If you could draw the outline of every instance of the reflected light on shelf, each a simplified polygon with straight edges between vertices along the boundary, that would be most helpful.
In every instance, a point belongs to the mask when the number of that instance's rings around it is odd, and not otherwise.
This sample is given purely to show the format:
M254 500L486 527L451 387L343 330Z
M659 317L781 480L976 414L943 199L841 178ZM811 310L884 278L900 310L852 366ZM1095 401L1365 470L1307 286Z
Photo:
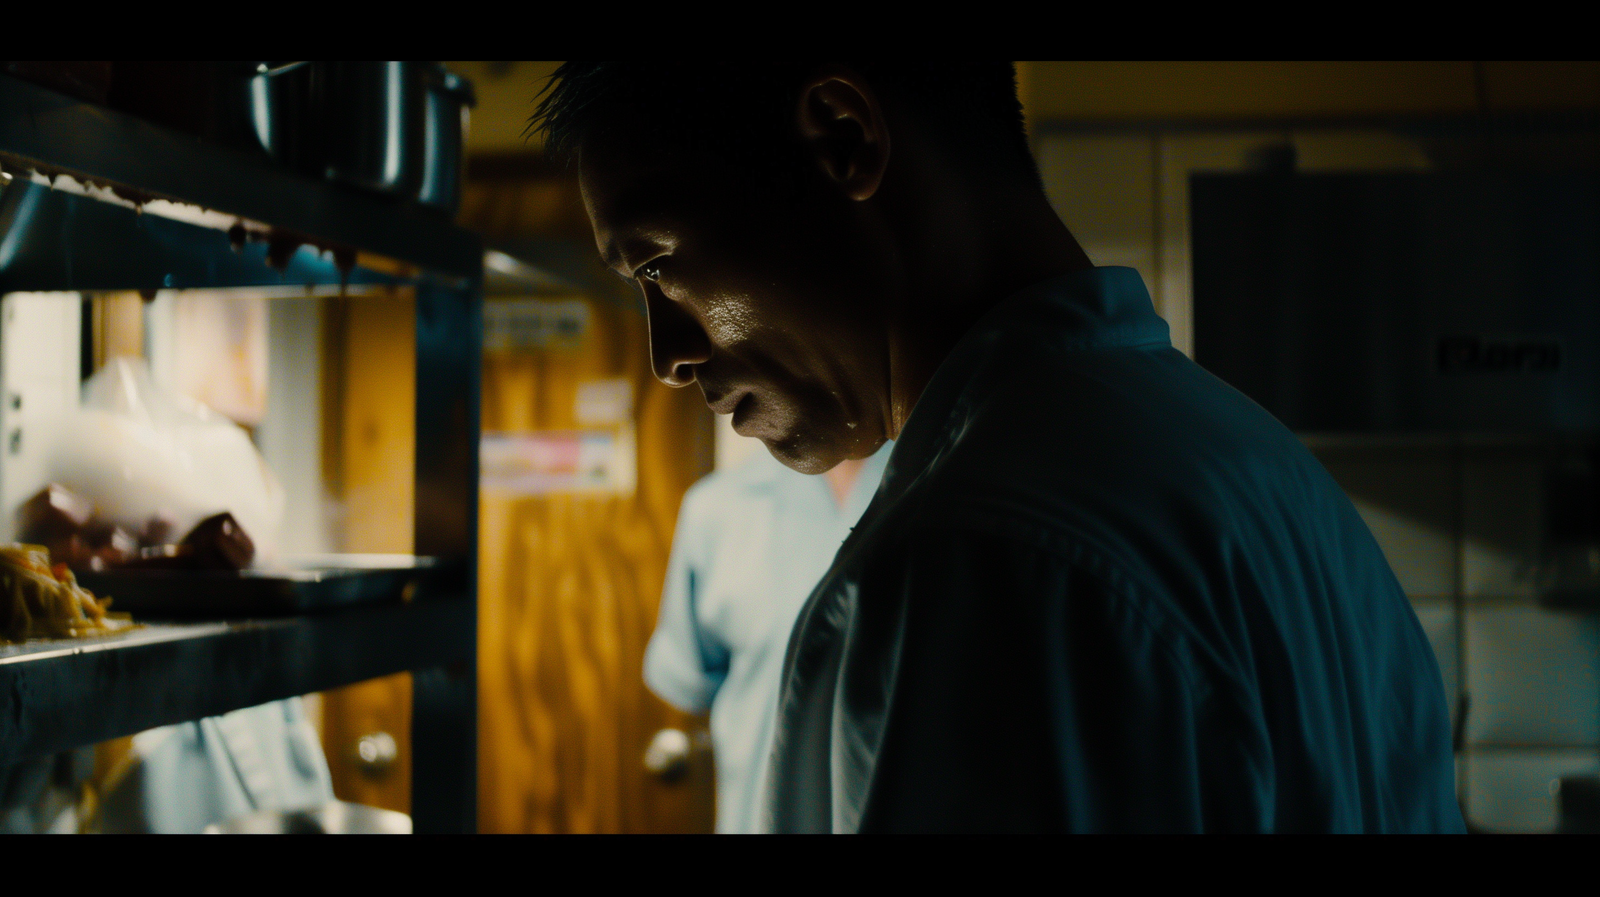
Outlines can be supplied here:
M140 204L118 195L108 188L82 182L69 175L58 175L52 180L37 171L30 171L32 182L51 188L135 210L144 214L150 214L210 229L227 231L238 222L253 230L266 231L265 226L234 216L208 210L192 205L157 199Z

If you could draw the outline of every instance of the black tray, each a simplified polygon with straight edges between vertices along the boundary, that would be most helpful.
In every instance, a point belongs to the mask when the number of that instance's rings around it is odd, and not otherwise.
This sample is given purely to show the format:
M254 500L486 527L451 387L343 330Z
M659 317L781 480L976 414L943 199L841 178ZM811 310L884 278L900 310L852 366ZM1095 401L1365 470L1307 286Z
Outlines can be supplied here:
M112 598L111 611L131 613L135 618L212 619L310 614L363 604L402 603L441 584L445 569L435 558L406 555L341 554L286 558L245 571L111 570L76 574L77 582L100 598Z

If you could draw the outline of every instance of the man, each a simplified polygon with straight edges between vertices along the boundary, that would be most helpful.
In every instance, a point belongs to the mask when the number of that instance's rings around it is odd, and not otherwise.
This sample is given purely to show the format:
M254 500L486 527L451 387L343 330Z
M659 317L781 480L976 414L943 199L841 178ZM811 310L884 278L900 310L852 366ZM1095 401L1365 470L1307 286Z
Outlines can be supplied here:
M876 490L888 452L887 444L868 460L847 459L821 476L805 476L788 470L763 451L700 481L684 496L656 628L645 656L645 677L653 693L690 714L709 712L717 785L716 832L732 834L757 833L765 829L767 766L780 690L785 649L799 611Z
M650 62L564 65L536 117L554 151L574 158L601 257L644 290L656 375L674 387L699 383L710 406L792 468L815 473L897 441L877 495L802 612L788 650L771 773L774 831L1461 831L1442 682L1426 639L1380 550L1348 500L1291 432L1174 349L1136 271L1094 267L1048 204L1027 146L1009 64L706 64Z

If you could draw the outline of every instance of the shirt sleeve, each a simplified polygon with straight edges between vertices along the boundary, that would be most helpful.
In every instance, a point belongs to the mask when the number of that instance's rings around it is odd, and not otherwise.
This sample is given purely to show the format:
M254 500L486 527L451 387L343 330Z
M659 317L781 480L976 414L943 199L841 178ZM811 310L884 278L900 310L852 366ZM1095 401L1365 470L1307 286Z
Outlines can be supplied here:
M706 490L695 488L686 495L675 534L656 626L645 653L644 676L647 685L659 698L687 713L706 713L728 672L728 654L700 624L696 609L706 584L711 545L715 537L716 518L708 512Z
M860 830L886 832L1014 831L1171 832L1260 830L1270 816L1272 793L1258 724L1207 675L1180 627L1139 598L1138 588L1084 546L1048 545L977 530L920 532L905 543L899 561L868 575L862 585L862 606L893 594L900 619L880 631L898 630L898 655Z

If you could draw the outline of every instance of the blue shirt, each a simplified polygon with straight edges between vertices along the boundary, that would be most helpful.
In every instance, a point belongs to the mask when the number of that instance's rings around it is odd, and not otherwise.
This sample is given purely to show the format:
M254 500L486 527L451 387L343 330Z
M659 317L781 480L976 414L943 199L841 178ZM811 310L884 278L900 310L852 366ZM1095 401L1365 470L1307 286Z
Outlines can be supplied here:
M267 809L294 810L318 807L335 799L329 770L317 730L306 715L303 699L295 697L181 724L151 729L133 736L131 753L105 777L97 830L106 833L199 834L210 824L223 823ZM74 832L88 821L78 819L78 788L94 779L94 746L75 750L69 764L51 754L0 772L0 834L23 832Z
M834 498L824 477L796 474L760 450L734 468L705 477L685 495L676 532L656 629L645 654L645 678L659 697L690 713L709 711L717 775L717 832L750 833L762 829L766 769L778 696L783 655L796 615L874 493L889 452L887 445L864 463L842 507Z
M313 808L334 800L331 776L318 733L306 714L302 698L290 698L199 720L145 731L134 736L131 762L117 781L109 783L103 799L102 832L111 833L199 834L209 825L223 823L264 810L293 810Z
M877 496L802 611L790 643L771 776L775 831L1461 832L1445 695L1430 645L1376 542L1346 496L1300 441L1264 410L1175 351L1136 271L1098 267L1041 283L1001 303L965 336L936 372L899 437Z

